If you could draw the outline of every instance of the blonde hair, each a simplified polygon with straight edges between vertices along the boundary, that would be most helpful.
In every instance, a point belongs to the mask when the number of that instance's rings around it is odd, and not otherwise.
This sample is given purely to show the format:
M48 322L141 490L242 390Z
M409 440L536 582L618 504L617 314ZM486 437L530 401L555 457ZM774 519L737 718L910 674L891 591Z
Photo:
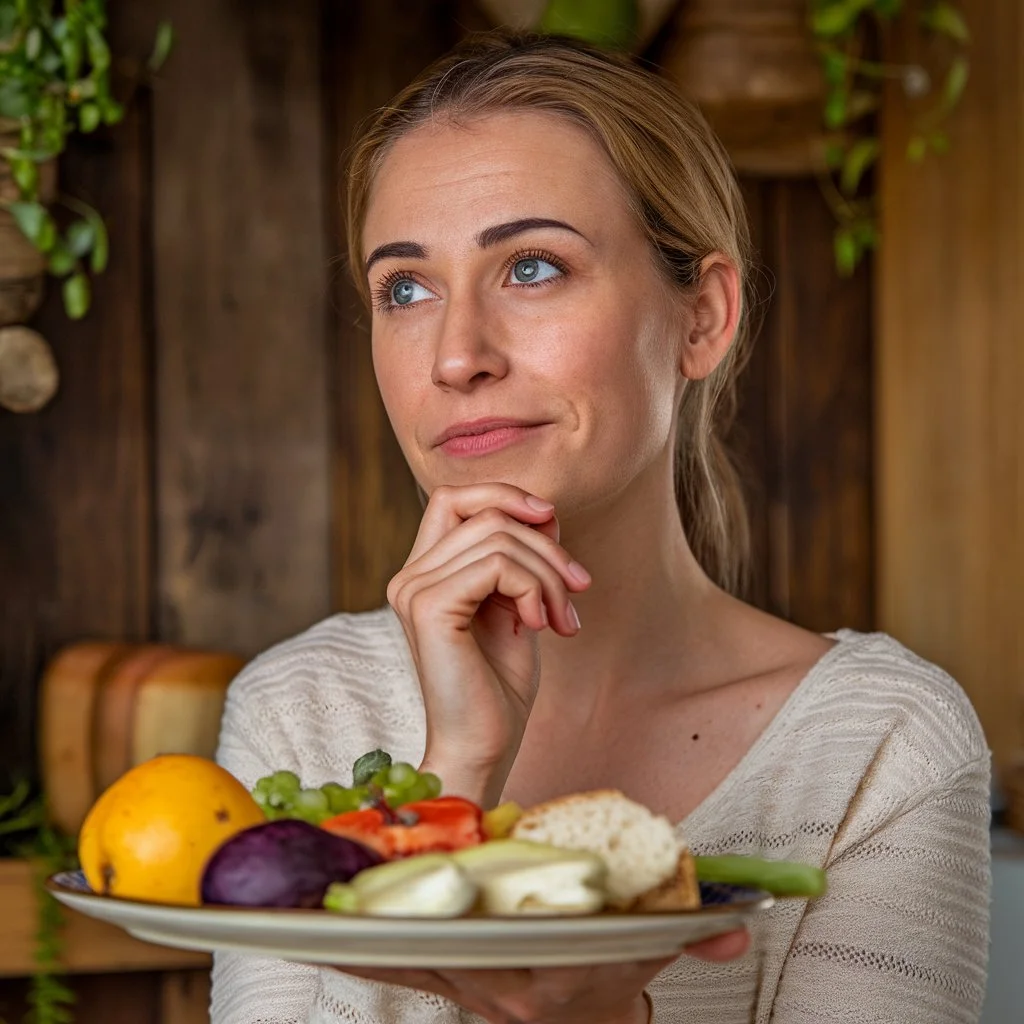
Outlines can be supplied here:
M658 266L673 285L689 291L699 284L703 260L713 253L721 253L737 267L745 293L749 291L750 243L744 203L724 149L697 109L666 81L627 58L566 39L499 30L472 36L448 55L433 64L374 117L351 153L348 175L347 216L350 267L364 302L369 300L361 238L374 178L396 139L442 115L453 121L509 110L535 110L561 115L588 131L604 149L624 185L638 223L649 240ZM736 412L736 377L746 353L749 302L745 302L736 337L725 358L707 379L687 382L678 419L676 493L689 544L705 572L722 587L737 594L747 583L751 533L738 474L722 439Z

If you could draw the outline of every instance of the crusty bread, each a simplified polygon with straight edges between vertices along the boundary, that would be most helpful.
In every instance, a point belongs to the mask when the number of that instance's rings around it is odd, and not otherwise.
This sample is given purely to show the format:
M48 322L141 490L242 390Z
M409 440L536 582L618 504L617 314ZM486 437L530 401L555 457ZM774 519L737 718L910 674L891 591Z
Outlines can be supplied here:
M610 906L624 910L676 910L699 906L699 892L694 874L692 859L669 821L615 790L608 789L576 794L552 800L528 809L516 823L511 833L514 838L550 844L564 849L587 850L600 855L608 867L607 886Z

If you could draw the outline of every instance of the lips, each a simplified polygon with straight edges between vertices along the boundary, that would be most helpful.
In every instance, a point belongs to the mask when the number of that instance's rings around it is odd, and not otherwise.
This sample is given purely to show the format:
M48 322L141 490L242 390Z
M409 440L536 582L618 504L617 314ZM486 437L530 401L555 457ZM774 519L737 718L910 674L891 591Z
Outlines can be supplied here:
M438 447L453 439L463 437L472 437L495 431L512 428L526 428L542 425L538 421L504 418L493 418L460 423L450 426L435 438L433 446Z

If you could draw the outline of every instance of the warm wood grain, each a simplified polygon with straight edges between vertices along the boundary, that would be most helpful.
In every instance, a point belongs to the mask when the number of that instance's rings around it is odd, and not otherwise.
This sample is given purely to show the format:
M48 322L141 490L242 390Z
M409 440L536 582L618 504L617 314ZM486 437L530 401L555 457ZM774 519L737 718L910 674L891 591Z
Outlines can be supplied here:
M755 561L752 601L809 629L870 628L873 621L871 470L870 276L863 268L852 280L838 277L832 261L832 217L814 182L744 180L744 189L761 267L756 274L763 324L742 383L737 442L748 467Z
M190 970L169 972L161 980L161 999L160 1024L208 1024L210 1017L209 1013L211 980L209 971Z
M210 959L206 954L171 949L136 940L120 929L66 909L65 918L63 968L69 972L107 973L145 970L207 967ZM38 907L33 881L33 866L27 861L0 858L0 905L3 909L3 925L0 929L0 976L16 976L30 974L35 968L34 952L38 918Z
M62 644L80 637L139 639L146 637L151 621L151 450L147 294L148 256L145 231L148 215L147 105L142 93L116 128L83 138L73 137L61 167L61 189L94 205L105 216L110 236L110 267L94 281L93 307L85 319L74 323L63 314L58 287L50 283L46 302L32 323L52 345L61 375L60 390L51 404L35 415L0 414L0 785L11 775L35 774L35 691L42 665ZM111 14L111 44L128 57L146 53L151 40L149 19L139 5L122 5Z
M175 0L164 4L181 42L154 102L154 226L157 334L159 629L164 639L253 653L315 622L329 611L328 429L326 356L327 264L320 84L319 5L261 0L242 4L228 0Z
M972 28L971 79L951 127L951 152L918 165L905 160L911 110L895 88L886 98L881 175L884 232L878 267L877 346L878 607L880 625L947 669L963 684L977 708L999 765L1024 744L1024 645L1021 640L1021 611L1024 606L1024 327L1024 9L1018 0L969 0L961 5ZM919 37L895 40L890 60L920 56Z
M387 581L402 565L415 536L422 511L414 485L379 398L371 360L367 319L344 267L339 265L337 281L338 308L333 483L333 601L336 608L353 611L379 606L384 600ZM386 102L427 64L455 44L462 30L474 25L455 3L412 5L397 0L384 0L373 4L361 4L335 11L328 34L336 46L328 66L334 73L328 93L336 98L332 116L336 152L344 154L353 139L357 125L373 110ZM344 227L337 204L337 180L332 178L329 188L336 220L336 250L344 252Z

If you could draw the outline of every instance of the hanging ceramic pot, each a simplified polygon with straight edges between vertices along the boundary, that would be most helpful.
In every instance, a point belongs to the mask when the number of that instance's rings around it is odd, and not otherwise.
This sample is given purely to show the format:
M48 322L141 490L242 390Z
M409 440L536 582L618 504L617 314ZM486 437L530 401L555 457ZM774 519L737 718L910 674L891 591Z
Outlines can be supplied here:
M666 75L699 105L730 153L739 172L769 175L806 175L824 166L824 140L821 126L825 92L820 57L807 22L808 0L689 0L679 7L660 61Z

